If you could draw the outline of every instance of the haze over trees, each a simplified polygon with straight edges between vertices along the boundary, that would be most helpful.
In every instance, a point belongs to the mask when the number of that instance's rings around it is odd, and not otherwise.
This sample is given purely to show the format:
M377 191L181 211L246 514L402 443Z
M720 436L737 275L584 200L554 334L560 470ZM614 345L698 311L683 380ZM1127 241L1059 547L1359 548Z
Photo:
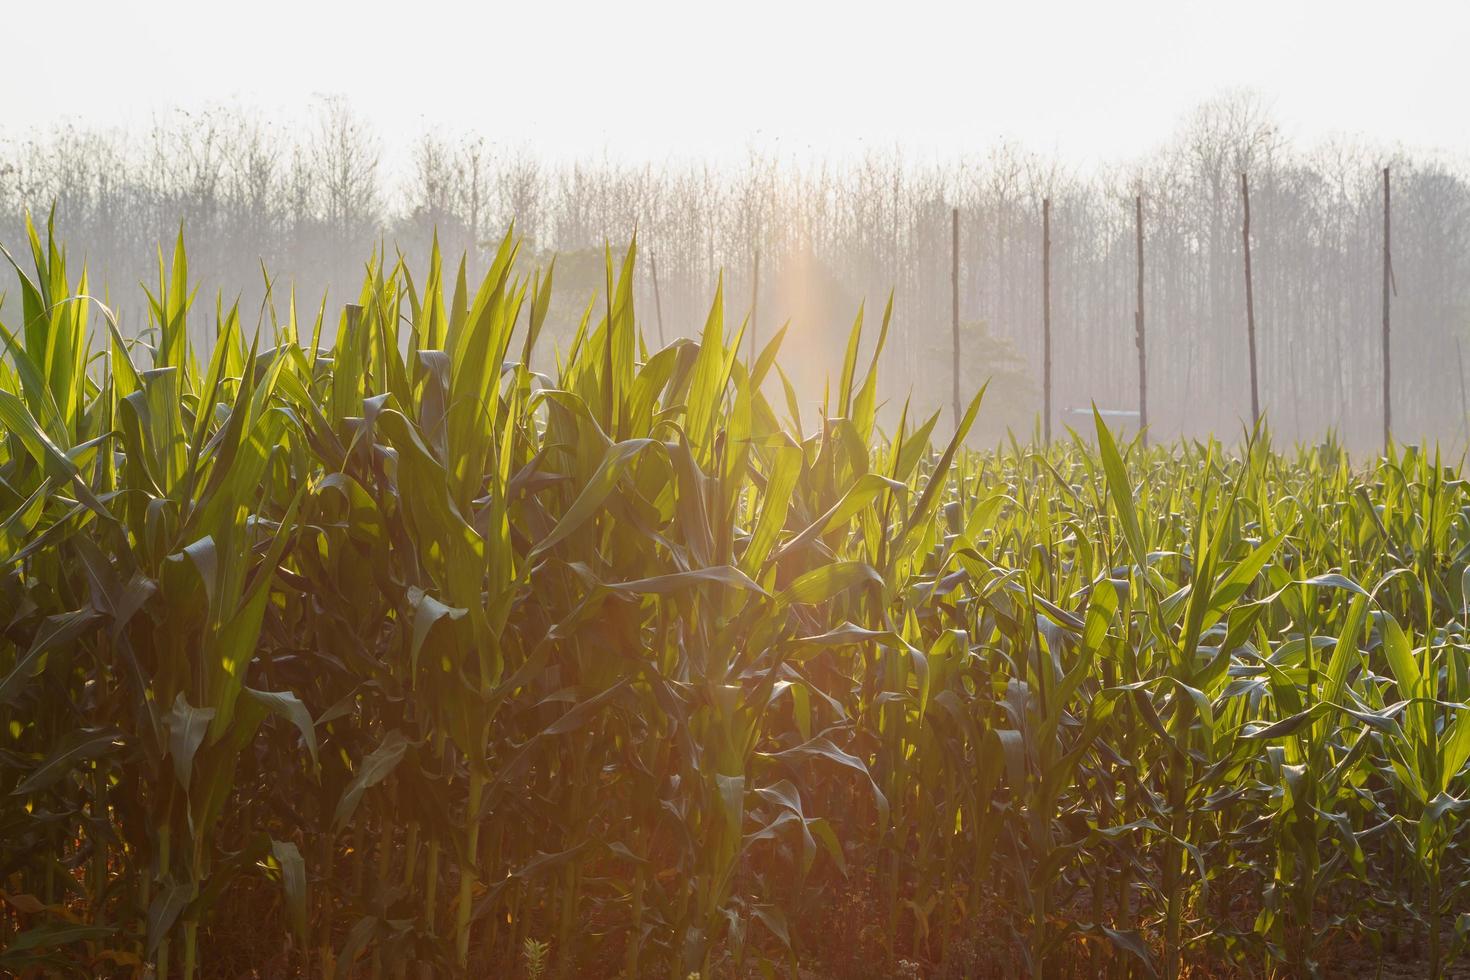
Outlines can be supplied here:
M1250 173L1261 401L1278 441L1317 438L1332 427L1352 446L1376 447L1380 433L1381 167L1392 167L1394 186L1394 420L1400 439L1465 443L1459 344L1470 325L1470 177L1464 161L1343 139L1308 148L1289 143L1258 99L1233 93L1197 108L1168 144L1137 160L1084 173L1015 145L977 147L974 157L940 163L908 159L900 148L848 162L792 161L756 154L734 169L693 163L547 162L525 147L501 147L492 134L429 133L393 168L380 140L348 103L323 101L309 126L291 132L235 107L169 117L144 134L61 127L0 143L0 243L23 247L23 210L55 208L59 235L86 245L92 283L118 297L125 330L147 324L134 284L156 279L155 246L186 226L191 260L202 281L255 318L264 294L262 270L291 274L302 309L348 301L361 278L360 258L375 246L400 251L419 269L435 230L448 257L467 252L472 276L513 219L530 263L564 255L548 337L565 339L600 286L602 247L622 248L636 228L642 255L656 258L664 329L670 337L698 332L720 272L732 320L749 310L754 254L761 253L757 332L763 338L791 319L786 351L804 402L817 403L861 301L875 318L894 289L894 334L883 367L884 394L930 411L948 402L948 387L926 382L949 374L951 207L961 212L961 312L967 327L963 382L971 388L998 370L1006 395L990 402L982 427L993 438L1006 424L1029 432L1040 403L1041 199L1052 198L1052 311L1057 418L1077 406L1135 407L1133 196L1144 195L1151 424L1158 437L1235 433L1249 413L1239 174ZM644 268L636 304L648 334L657 337L652 278ZM275 283L277 306L284 306L288 282Z

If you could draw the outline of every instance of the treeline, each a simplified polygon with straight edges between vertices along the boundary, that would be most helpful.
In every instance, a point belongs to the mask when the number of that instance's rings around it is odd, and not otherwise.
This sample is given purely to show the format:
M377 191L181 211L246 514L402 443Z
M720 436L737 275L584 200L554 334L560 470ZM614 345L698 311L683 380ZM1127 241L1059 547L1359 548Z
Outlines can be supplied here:
M797 163L756 155L738 167L614 163L548 164L528 148L506 148L483 136L425 135L400 166L388 167L381 140L347 104L325 101L306 127L289 131L236 108L174 116L143 135L62 127L0 146L0 243L23 248L22 213L54 206L65 239L88 242L93 288L132 298L134 283L156 279L156 247L187 225L192 266L229 303L238 297L252 324L264 296L263 270L291 270L301 309L347 301L361 277L360 255L375 246L404 254L419 271L435 230L447 255L468 252L471 275L511 220L528 244L526 263L562 256L549 337L565 338L603 280L599 253L636 235L659 275L643 275L637 309L650 337L688 335L702 327L711 290L723 270L727 317L737 324L755 302L758 343L790 319L786 346L802 402L814 410L860 301L875 318L892 288L895 320L883 370L891 400L913 389L916 405L931 410L949 403L951 208L961 212L960 299L964 329L963 385L1002 375L987 412L993 435L1001 424L1030 430L1039 407L1041 344L1041 201L1052 203L1052 310L1057 414L1088 404L1130 410L1135 404L1133 196L1144 196L1151 423L1160 437L1236 431L1249 411L1239 173L1250 173L1261 400L1279 438L1317 439L1330 427L1353 445L1374 447L1380 434L1382 166L1393 172L1395 430L1402 438L1464 443L1461 337L1470 325L1470 180L1463 161L1338 140L1308 150L1291 146L1257 100L1234 94L1201 106L1166 145L1138 161L1083 174L1009 144L951 164L915 164L896 150L849 164ZM120 305L128 330L146 325L145 311ZM274 296L283 310L287 283L277 281ZM760 283L751 289L757 251Z

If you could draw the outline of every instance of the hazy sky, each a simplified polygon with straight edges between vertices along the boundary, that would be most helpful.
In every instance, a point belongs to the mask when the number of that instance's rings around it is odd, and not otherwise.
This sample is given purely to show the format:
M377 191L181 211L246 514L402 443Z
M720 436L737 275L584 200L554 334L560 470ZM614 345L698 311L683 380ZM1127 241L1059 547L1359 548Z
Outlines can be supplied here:
M1164 139L1193 105L1230 87L1250 87L1264 96L1288 135L1306 143L1339 131L1470 155L1470 72L1466 65L1470 2L1237 0L1228 4L1190 0L971 3L889 2L578 0L499 2L262 0L229 4L204 0L71 0L63 9L37 3L7 5L3 110L0 132L11 137L63 117L89 124L144 126L158 113L220 101L256 107L269 119L301 120L317 95L343 94L391 146L436 126L450 134L465 128L555 157L607 155L617 158L736 157L755 146L781 154L838 156L899 144L917 159L984 148L1003 136L1082 165L1140 155Z

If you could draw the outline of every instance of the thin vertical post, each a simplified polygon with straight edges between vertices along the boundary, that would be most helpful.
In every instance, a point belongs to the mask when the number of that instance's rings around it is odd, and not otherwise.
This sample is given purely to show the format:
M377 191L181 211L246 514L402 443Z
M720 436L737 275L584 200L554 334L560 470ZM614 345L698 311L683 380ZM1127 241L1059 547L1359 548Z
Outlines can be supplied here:
M661 306L661 301L656 259L651 249L649 254L654 290L660 348L666 346L665 334Z
M1251 403L1251 417L1253 429L1259 424L1260 418L1258 387L1256 337L1253 296L1253 284L1251 259L1250 204L1247 173L1241 172L1241 186L1244 214L1242 233L1244 248L1245 289L1247 316L1247 332L1249 359Z
M1139 427L1144 446L1148 445L1147 368L1144 303L1144 240L1141 195L1136 195L1135 200L1136 256L1137 281L1136 286L1135 339L1138 355L1139 403Z
M750 364L753 368L757 355L757 319L758 293L760 273L760 251L757 246L754 253L750 316Z
M1391 438L1391 362L1390 329L1391 253L1390 240L1390 170L1386 165L1383 170L1383 201L1384 205L1383 228L1383 289L1382 298L1383 420L1383 439L1386 452Z
M1049 445L1051 441L1052 423L1052 348L1050 292L1050 224L1051 202L1049 197L1043 199L1043 380L1044 396L1043 431L1045 443Z
M959 243L960 237L959 208L952 208L952 376L952 399L954 423L957 429L960 421L960 355L959 286Z
M1466 438L1470 441L1470 400L1467 399L1462 345L1460 339L1457 335L1456 342L1459 386L1461 406L1461 424L1465 429Z

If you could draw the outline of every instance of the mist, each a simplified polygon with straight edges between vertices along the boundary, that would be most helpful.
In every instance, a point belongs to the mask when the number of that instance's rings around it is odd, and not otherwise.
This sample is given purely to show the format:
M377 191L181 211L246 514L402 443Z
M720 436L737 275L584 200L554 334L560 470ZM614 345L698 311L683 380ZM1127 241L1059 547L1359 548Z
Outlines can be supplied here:
M1393 173L1393 431L1398 440L1436 442L1452 452L1466 443L1465 378L1460 351L1470 324L1470 170L1459 156L1346 136L1305 144L1288 139L1263 98L1229 91L1187 112L1168 139L1131 159L1081 165L1010 142L993 142L961 157L909 156L901 146L828 160L755 149L741 160L565 159L485 134L436 129L408 142L388 140L347 100L322 101L308 122L284 127L238 105L167 115L145 128L63 127L27 132L0 144L0 240L24 265L26 209L43 225L54 204L55 234L132 335L149 326L141 283L157 282L157 253L183 231L199 292L192 327L206 338L215 306L239 302L247 325L284 315L292 290L304 318L325 302L328 324L359 289L365 262L376 249L421 274L435 234L449 263L463 254L472 276L513 223L525 272L558 258L556 296L541 351L544 370L602 287L604 248L619 256L637 236L638 314L649 343L697 334L721 285L728 330L747 319L759 346L789 323L782 351L809 427L861 308L870 347L891 292L893 315L881 369L888 420L911 398L910 414L946 410L951 398L951 213L958 208L962 392L994 379L979 429L982 440L1032 433L1042 403L1042 200L1050 199L1054 417L1059 432L1091 404L1121 412L1136 408L1134 197L1143 201L1150 425L1155 438L1241 435L1250 415L1240 174L1249 174L1260 403L1277 442L1317 441L1331 432L1352 447L1375 448L1381 441L1382 169ZM0 316L13 330L20 306L12 288Z

